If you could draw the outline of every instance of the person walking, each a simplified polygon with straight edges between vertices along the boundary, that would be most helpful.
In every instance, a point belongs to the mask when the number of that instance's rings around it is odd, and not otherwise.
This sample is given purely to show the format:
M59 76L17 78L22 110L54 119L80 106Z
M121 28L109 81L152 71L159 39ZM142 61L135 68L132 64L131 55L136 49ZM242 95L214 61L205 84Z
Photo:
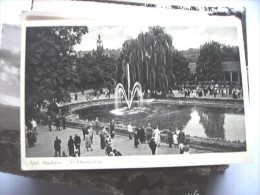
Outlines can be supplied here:
M173 136L173 143L175 147L178 147L179 142L178 141L178 136L176 132L174 132L172 138Z
M111 138L114 138L115 134L115 126L114 119L112 119L112 121L110 123L110 134Z
M153 129L151 127L150 122L146 128L146 138L148 143L149 143L153 133Z
M87 150L88 152L90 148L91 151L93 151L92 147L92 143L89 132L87 130L87 132L85 136L85 146Z
M111 138L109 134L107 134L106 137L106 143L105 154L109 156L112 151L111 142Z
M81 140L80 136L76 135L78 134L75 134L74 139L75 148L76 148L78 152L78 156L80 156L81 152L80 146L81 142Z
M104 127L99 136L100 136L100 146L102 150L105 149L106 145L106 129L105 128L107 127Z
M133 127L130 122L127 127L129 138L129 140L132 140L133 134Z
M36 136L37 134L37 123L35 119L33 117L31 121L31 122L33 130L35 134Z
M66 118L64 113L62 116L62 119L63 129L66 129Z
M55 120L56 130L59 131L60 131L60 123L59 116L57 115Z
M145 133L146 135L144 126L141 126L140 131L140 140L141 144L144 144L146 139L145 138Z
M138 148L139 142L139 136L138 129L135 129L134 134L134 144L135 148Z
M61 141L58 137L57 135L56 138L54 142L54 146L55 154L54 156L56 157L60 157L61 155Z
M82 128L83 136L83 140L85 140L85 135L87 134L88 130L88 120L85 120L87 121L83 124Z
M72 137L71 135L69 141L68 139L68 144L67 144L69 152L69 156L74 156L74 139L73 141Z
M172 147L173 139L173 134L171 130L165 129L161 132L166 132L167 134L168 141L169 147L170 149Z
M91 122L88 129L88 130L91 142L93 145L93 137L94 133L93 130L93 126Z
M158 130L158 125L157 127L154 131L153 134L154 140L157 146L158 147L159 147L161 142L160 133L161 133L159 129Z
M100 134L99 133L100 123L98 117L96 117L95 124L96 135Z
M155 141L155 138L153 137L150 139L149 146L152 152L152 155L155 155L157 145Z
M29 147L33 147L34 145L34 134L33 130L29 129L28 128L27 136L26 134L28 141L28 143Z
M50 131L52 131L52 119L49 115L47 121L48 124L49 130Z
M179 143L183 143L185 139L185 132L184 134L183 130L180 130L178 137L179 139Z

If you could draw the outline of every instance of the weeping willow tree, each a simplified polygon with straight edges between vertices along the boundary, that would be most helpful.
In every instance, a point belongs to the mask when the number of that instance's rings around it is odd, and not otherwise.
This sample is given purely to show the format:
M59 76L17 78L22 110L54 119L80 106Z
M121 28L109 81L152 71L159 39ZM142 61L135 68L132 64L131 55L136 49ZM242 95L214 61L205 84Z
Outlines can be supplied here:
M138 35L136 39L131 39L127 40L123 43L122 50L122 61L120 75L121 82L126 87L127 77L127 72L126 65L129 64L130 68L130 75L131 83L140 82L143 88L147 92L149 89L152 92L167 92L172 89L173 89L176 82L182 82L189 79L190 75L190 72L188 67L188 63L182 55L173 47L172 42L172 38L169 34L165 33L164 28L157 26L153 27L149 27L148 32L142 32Z

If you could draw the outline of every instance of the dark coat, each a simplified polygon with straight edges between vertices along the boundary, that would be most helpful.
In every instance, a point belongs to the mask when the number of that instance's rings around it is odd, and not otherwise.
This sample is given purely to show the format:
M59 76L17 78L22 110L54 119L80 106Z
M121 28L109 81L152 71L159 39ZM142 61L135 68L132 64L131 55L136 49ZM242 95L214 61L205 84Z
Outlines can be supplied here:
M149 145L149 146L151 150L155 150L157 146L154 140L150 140Z
M74 142L75 146L80 146L81 140L80 135L79 137L78 135L74 137Z
M180 131L179 134L179 143L183 143L185 139L185 133L182 131Z
M100 133L100 145L101 149L104 149L106 146L106 138L104 133Z
M61 148L61 140L60 139L56 139L54 142L54 149L56 150L60 150Z
M69 154L72 155L73 155L74 151L74 141L71 137L68 142Z

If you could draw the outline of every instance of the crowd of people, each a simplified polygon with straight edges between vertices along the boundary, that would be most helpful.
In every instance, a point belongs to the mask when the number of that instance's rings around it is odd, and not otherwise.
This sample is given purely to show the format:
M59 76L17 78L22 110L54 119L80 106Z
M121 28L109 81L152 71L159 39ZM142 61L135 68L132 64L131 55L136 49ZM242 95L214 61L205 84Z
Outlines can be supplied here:
M241 87L236 87L232 86L226 87L221 86L221 87L217 84L213 85L196 86L186 87L179 87L179 88L178 92L184 94L185 99L186 98L191 97L205 97L214 96L214 98L221 95L221 97L232 97L233 99L237 99L241 97L242 96L242 92Z
M25 128L26 135L29 147L34 147L37 141L37 136L39 132L37 130L37 122L36 118L33 118L26 121ZM62 114L61 110L60 109L58 113L55 117L51 117L51 115L48 115L46 121L50 132L51 131L53 130L52 127L53 123L55 124L56 130L57 131L61 131L61 128L66 129L66 123L65 114ZM40 120L39 118L38 121Z
M94 131L100 140L100 149L104 151L104 155L111 156L121 156L122 154L116 149L112 147L112 141L115 137L116 132L115 127L115 122L113 118L107 127L101 127L98 116L95 121L90 121L86 120L82 126L82 137L77 134L73 137L72 134L69 138L67 142L67 146L68 156L72 156L77 157L81 156L81 144L83 141L86 151L93 151L92 145L94 141ZM185 133L181 130L172 131L168 129L159 130L158 125L154 130L149 123L146 127L136 124L134 127L130 122L127 126L128 138L129 140L133 140L133 146L138 149L139 144L146 144L149 146L151 155L155 155L157 147L160 147L162 136L163 134L166 135L167 141L169 148L176 147L174 148L179 148L180 154L184 154L189 153L189 140L185 138ZM37 123L34 119L30 119L27 125L27 133L28 143L29 147L34 147L37 140ZM63 157L67 156L66 152L61 150L62 141L57 135L54 141L54 157ZM49 116L48 119L48 123L49 131L52 131L52 126L53 122ZM59 127L55 121L56 131L60 131ZM63 120L58 114L57 119ZM62 127L65 129L65 125Z
M28 142L28 146L30 147L34 147L37 141L37 134L38 136L37 127L37 123L35 119L33 117L31 120L30 118L25 127L26 135Z
M114 125L114 119L111 123L110 127L105 127L102 129L100 129L100 124L98 120L98 118L93 122L89 122L87 119L85 122L82 126L82 137L86 151L93 151L92 145L94 141L93 139L94 137L94 133L96 130L96 134L99 135L100 139L100 149L104 151L104 155L111 156L122 156L121 152L116 149L112 147L111 141L115 134L113 129ZM70 136L67 143L68 152L68 156L76 157L80 157L81 155L81 138L79 135L75 134L74 138ZM58 135L54 141L54 156L57 157L63 157L67 156L65 151L64 150L61 154L61 148L62 142Z
M181 130L172 131L168 129L160 130L159 131L158 125L154 130L149 123L147 127L136 125L135 127L130 124L132 123L129 123L127 127L128 132L128 136L131 141L134 137L134 148L138 148L139 143L144 144L148 144L152 153L152 155L155 155L157 146L158 147L160 147L162 134L167 134L167 141L169 145L169 149L170 147L171 149L173 144L175 148L180 148L180 154L185 154L189 153L189 146L188 144L189 140L185 138L185 133Z

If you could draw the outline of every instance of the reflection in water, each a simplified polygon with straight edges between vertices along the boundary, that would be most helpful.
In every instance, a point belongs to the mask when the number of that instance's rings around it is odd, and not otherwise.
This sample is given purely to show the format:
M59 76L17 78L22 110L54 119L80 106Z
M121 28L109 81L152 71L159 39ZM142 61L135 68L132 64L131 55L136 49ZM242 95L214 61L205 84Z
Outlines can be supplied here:
M110 112L114 109L114 105L94 106L74 112L79 115L81 119L95 120L98 115L100 121L108 123L113 119L117 122L127 125L130 121L133 125L137 124L146 126L150 122L154 129L158 125L161 130L166 128L172 130L183 129L185 133L191 136L214 138L220 138L224 140L228 140L233 141L237 140L246 141L245 128L244 110L235 108L227 108L209 107L201 106L179 105L171 105L160 103L151 103L144 105L143 109L129 111L129 114L116 115Z
M192 113L191 114L191 119L188 123L185 128L185 130L184 130L187 135L195 136L205 138L208 136L205 133L205 132L204 128L202 124L200 124L200 117L197 111L198 110L193 109Z
M200 107L199 109L198 107L198 113L200 117L200 121L199 121L203 126L205 130L205 134L210 138L219 138L223 139L225 138L224 125L224 118L225 120L224 110L222 109L217 108L213 107L213 108L204 107Z
M228 140L232 141L236 140L240 140L242 142L246 141L245 123L245 119L244 115L240 114L235 114L237 115L231 114L225 114L225 120L224 129L226 130L225 133L225 139Z

